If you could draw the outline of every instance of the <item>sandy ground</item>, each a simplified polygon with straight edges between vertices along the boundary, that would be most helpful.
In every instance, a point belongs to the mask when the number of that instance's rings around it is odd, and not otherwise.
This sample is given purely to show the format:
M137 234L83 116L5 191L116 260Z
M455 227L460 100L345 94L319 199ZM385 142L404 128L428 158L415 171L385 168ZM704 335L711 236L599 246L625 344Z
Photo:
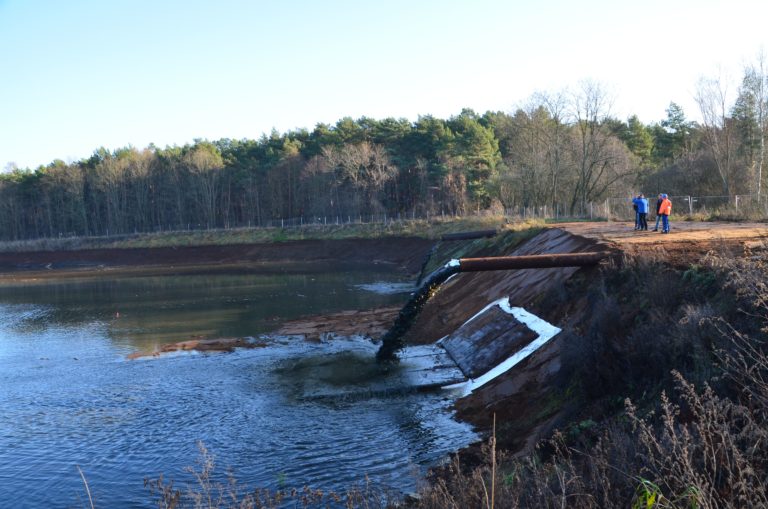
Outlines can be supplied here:
M752 240L763 242L768 241L768 224L760 223L726 223L704 222L686 222L672 223L670 235L651 231L635 231L632 223L626 222L606 222L592 223L580 222L558 224L552 226L564 229L573 234L616 244L622 247L626 247L673 244L677 243L716 242L740 242Z
M613 222L606 223L566 223L553 226L564 230L572 234L596 241L618 249L630 256L648 256L676 266L685 266L694 263L709 252L726 253L737 256L742 256L750 250L768 249L768 223L673 222L670 234L650 231L635 231L633 223Z

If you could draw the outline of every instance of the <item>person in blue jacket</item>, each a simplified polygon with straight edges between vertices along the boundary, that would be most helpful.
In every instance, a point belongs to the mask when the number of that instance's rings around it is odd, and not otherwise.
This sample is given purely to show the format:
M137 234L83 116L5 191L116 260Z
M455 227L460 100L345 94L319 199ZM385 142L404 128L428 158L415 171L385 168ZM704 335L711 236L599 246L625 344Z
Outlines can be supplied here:
M633 199L633 204L637 207L638 225L636 229L648 231L647 216L649 205L647 198L646 199L642 193Z
M635 222L634 229L637 230L639 229L639 217L638 206L636 202L637 198L638 197L636 197L632 199L634 213L635 215Z

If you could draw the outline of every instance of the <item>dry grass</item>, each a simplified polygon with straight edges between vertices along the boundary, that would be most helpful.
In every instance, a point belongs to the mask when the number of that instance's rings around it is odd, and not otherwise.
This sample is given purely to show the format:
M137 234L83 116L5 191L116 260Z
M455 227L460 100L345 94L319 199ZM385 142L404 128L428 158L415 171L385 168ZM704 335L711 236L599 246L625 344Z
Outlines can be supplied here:
M486 447L484 464L464 469L458 457L434 483L423 490L419 508L442 508L487 507L486 485L496 484L495 507L502 508L743 508L768 507L768 351L765 338L768 325L768 270L765 255L742 260L711 257L706 266L693 269L681 281L690 286L662 300L672 316L656 316L666 331L660 342L647 346L663 351L671 340L683 342L663 365L678 362L685 371L670 370L671 389L661 391L654 404L644 403L642 411L628 398L622 411L576 433L557 433L531 453L513 459ZM620 333L609 325L621 318L622 303L612 300L612 308L596 314L586 332L599 342L604 335L616 339ZM719 307L705 299L690 303L688 289L705 290L714 280L725 281L718 294L725 293L738 304L728 316L715 316L714 309L728 312L729 306ZM693 334L687 346L707 347L711 365L705 378L699 367L686 363L684 334ZM601 370L605 380L589 379L595 383L611 383L611 377L637 378L618 384L624 392L640 394L651 387L633 387L642 373L636 369L628 372ZM616 350L608 352L606 343L597 350L604 362L622 362L622 356L651 369L636 352ZM668 272L650 285L656 291L669 291L662 280L674 280ZM627 282L603 285L604 300L610 297L612 289ZM709 379L697 387L686 378L690 376ZM640 272L640 280L648 284L653 274ZM670 331L670 322L680 327ZM649 355L654 364L660 361Z
M362 485L352 487L342 492L328 491L310 488L306 486L300 489L272 490L261 488L252 489L239 484L232 472L227 472L226 481L216 481L216 465L214 455L209 452L202 442L198 442L199 456L196 467L187 468L195 482L178 489L173 481L168 481L161 475L154 479L145 479L145 486L149 491L153 504L159 509L243 509L314 508L381 509L397 506L397 498L386 491L374 487L367 478Z

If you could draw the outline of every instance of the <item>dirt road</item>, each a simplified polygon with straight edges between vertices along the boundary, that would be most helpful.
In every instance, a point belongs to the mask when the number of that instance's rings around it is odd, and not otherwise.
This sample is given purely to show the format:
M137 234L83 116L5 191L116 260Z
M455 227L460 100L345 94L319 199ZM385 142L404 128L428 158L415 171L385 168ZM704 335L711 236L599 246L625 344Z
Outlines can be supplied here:
M650 231L635 231L632 223L615 222L588 223L587 222L552 225L575 235L601 242L611 244L629 255L650 256L661 259L673 265L684 265L695 263L697 259L711 251L731 253L737 255L743 254L745 249L768 249L768 223L673 222L670 234Z

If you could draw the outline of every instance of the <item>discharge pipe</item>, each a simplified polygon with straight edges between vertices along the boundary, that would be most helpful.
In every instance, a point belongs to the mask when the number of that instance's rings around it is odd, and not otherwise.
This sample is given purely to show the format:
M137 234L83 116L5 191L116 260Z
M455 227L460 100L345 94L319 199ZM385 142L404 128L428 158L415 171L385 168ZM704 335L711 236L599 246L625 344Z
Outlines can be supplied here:
M591 266L612 255L610 251L593 252L494 257L454 259L432 273L423 282L400 311L393 325L382 338L382 344L376 355L378 362L393 362L397 360L396 352L404 346L402 339L425 304L445 281L454 275L463 272L473 272L503 270L530 269Z

